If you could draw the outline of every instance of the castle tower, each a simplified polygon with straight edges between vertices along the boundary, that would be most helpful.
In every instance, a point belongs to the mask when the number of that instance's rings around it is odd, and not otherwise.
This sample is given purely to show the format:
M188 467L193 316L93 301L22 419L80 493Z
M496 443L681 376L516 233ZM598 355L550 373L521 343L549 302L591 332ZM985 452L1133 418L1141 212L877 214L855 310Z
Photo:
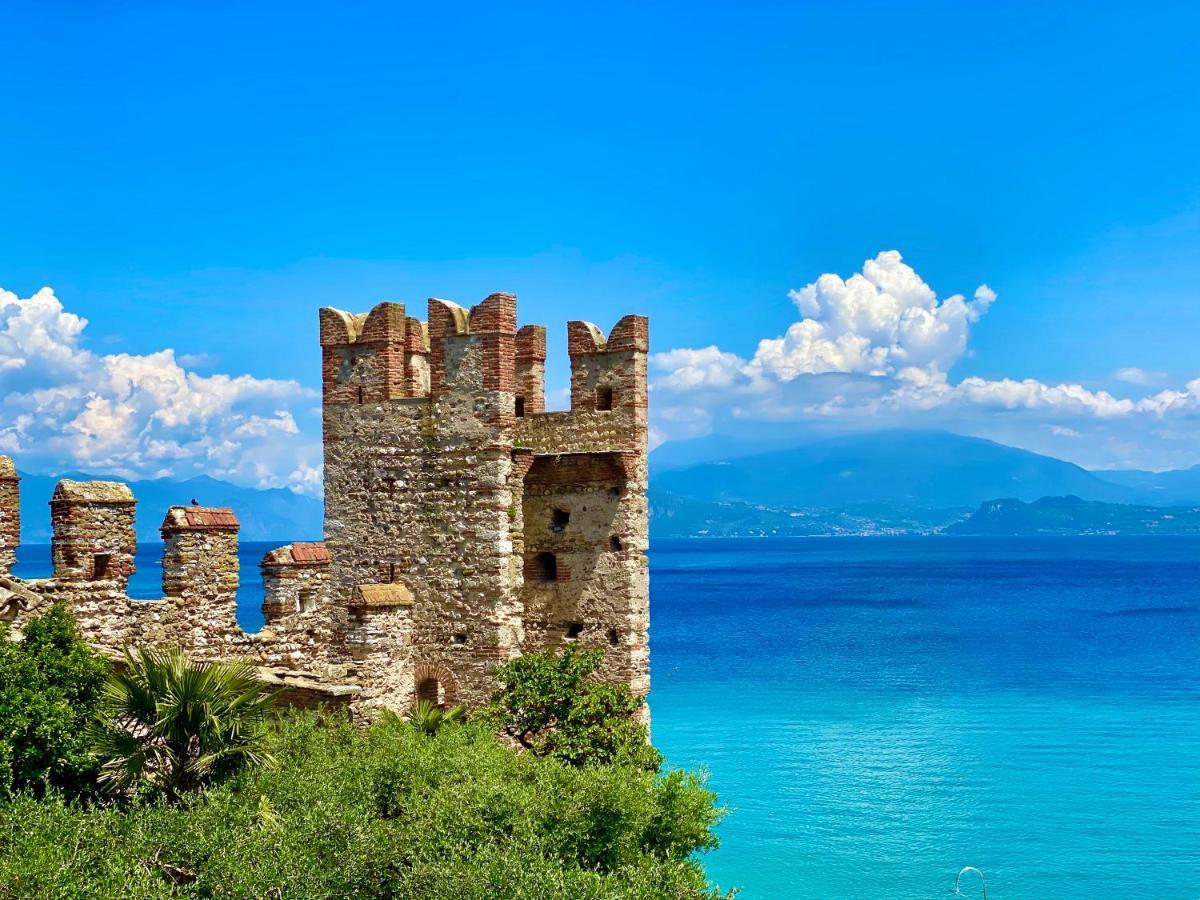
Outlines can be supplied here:
M578 641L607 648L610 669L643 693L648 689L645 479L646 434L646 319L626 316L607 339L593 326L571 323L572 411L544 413L545 330L539 326L516 327L516 299L495 293L470 310L442 300L429 300L426 324L406 316L400 304L381 304L365 315L324 308L320 313L324 404L326 532L332 601L349 610L354 658L373 701L402 707L419 698L483 703L493 691L497 664L526 650Z
M625 316L607 337L592 323L577 321L568 323L568 349L571 365L571 411L524 419L517 430L517 444L530 449L522 494L523 616L527 650L559 647L574 642L606 648L605 674L628 682L639 696L649 692L648 626L649 622L647 467L647 386L648 320L639 316Z
M129 577L135 572L136 535L134 528L135 500L127 484L118 482L61 480L57 485L50 501L52 529L52 557L55 580L64 581L92 581L109 583L116 591L125 592Z

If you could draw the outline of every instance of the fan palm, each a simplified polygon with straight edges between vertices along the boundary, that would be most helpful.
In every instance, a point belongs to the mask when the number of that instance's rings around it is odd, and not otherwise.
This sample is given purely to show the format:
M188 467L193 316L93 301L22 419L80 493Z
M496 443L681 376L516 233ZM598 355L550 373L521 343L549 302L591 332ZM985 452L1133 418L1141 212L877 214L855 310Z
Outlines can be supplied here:
M194 663L178 650L126 652L124 669L113 674L104 687L93 750L101 761L100 784L113 793L124 793L145 784L173 797L247 765L273 764L274 760L265 748L266 716L273 703L273 695L265 693L251 665L220 662Z
M465 710L463 706L456 706L445 711L429 700L421 700L416 703L409 717L410 723L420 731L428 735L436 735L443 725L453 723L459 723L465 720Z

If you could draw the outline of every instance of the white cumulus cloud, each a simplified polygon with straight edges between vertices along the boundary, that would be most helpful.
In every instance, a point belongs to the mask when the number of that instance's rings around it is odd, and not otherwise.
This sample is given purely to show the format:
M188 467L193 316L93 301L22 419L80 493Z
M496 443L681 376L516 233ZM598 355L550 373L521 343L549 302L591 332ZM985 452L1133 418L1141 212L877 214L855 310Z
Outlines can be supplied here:
M262 379L247 375L201 375L184 367L170 348L147 354L97 354L83 345L87 320L66 310L49 287L25 299L0 289L0 450L17 457L19 466L48 472L77 469L132 478L170 474L184 477L203 472L261 486L290 486L297 490L314 491L310 470L320 458L319 448L302 435L289 406L314 394L292 380Z
M762 338L748 359L717 346L661 352L651 356L653 432L658 442L723 429L735 433L751 422L842 423L855 427L926 426L995 433L1008 440L1023 434L1031 447L1050 437L1080 437L1099 428L1108 429L1095 440L1077 445L1096 455L1089 464L1128 464L1140 438L1144 464L1180 465L1200 461L1200 453L1189 459L1173 448L1169 459L1149 448L1147 420L1172 419L1171 435L1193 434L1200 446L1200 380L1132 399L1078 383L1048 384L1032 378L984 378L970 375L952 383L947 373L967 357L972 329L983 319L998 295L983 283L967 297L961 293L942 298L894 251L885 251L864 263L861 271L846 278L828 273L788 295L801 316L782 336ZM1113 374L1116 381L1146 387L1164 383L1165 373L1127 367ZM1120 459L1104 457L1105 448L1120 448Z
M1117 370L1113 376L1120 381L1138 386L1147 387L1161 384L1167 380L1167 373L1158 371L1150 371L1135 367L1128 367Z

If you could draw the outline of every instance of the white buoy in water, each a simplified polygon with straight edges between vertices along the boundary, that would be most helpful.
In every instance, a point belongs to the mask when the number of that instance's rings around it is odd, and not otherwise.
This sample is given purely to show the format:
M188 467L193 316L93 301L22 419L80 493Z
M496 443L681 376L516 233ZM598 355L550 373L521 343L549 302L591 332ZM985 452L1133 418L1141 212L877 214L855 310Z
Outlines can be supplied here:
M974 872L980 877L982 888L982 894L983 900L987 900L987 888L986 881L982 872L978 869L972 866L965 866L960 871L956 879L955 891L955 895L962 896L960 888L962 875L968 872Z

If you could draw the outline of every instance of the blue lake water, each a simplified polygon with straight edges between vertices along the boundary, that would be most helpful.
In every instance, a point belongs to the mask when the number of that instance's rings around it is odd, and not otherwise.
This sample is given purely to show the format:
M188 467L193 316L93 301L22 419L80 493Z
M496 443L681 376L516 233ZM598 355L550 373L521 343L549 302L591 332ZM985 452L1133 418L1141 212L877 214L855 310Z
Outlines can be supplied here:
M1200 538L1132 538L802 538L798 539L656 541L651 555L653 732L672 765L706 768L730 815L720 829L723 846L705 859L709 872L722 886L740 886L746 898L931 898L948 895L963 864L984 870L991 899L1195 898L1200 884ZM269 545L245 545L238 619L251 630L261 623L257 562ZM157 596L159 547L140 553L134 596ZM48 549L23 549L19 574L47 575ZM977 882L963 893L979 897Z

